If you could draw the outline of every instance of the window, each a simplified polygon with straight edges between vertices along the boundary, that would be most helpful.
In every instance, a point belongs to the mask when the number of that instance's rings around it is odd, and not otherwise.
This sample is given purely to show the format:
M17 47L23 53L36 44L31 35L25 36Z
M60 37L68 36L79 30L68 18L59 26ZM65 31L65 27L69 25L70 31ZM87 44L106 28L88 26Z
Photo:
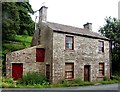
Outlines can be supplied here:
M74 41L73 40L73 36L66 36L65 43L65 48L68 49L73 50L74 48L73 49L74 45L73 47Z
M100 76L104 76L104 63L99 63L99 74Z
M44 62L44 58L45 50L42 48L36 48L36 62Z
M73 79L74 77L74 63L65 63L65 79Z
M98 48L99 52L104 52L104 42L103 41L99 41L99 43Z

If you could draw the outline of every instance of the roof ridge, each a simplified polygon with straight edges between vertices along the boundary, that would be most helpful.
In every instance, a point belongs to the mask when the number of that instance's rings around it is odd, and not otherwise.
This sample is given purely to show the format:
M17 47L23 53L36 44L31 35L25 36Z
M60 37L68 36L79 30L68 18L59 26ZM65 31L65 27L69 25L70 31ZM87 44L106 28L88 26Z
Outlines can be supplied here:
M70 25L64 24L53 22L51 22L47 21L47 23L57 24L60 25L65 26L72 27L84 30L83 28L78 27Z
M93 37L97 37L103 39L108 39L108 38L98 33L93 31L89 31L83 28L81 28L69 25L62 24L53 22L47 22L46 24L51 28L54 30L61 32L75 33L78 34L85 35Z

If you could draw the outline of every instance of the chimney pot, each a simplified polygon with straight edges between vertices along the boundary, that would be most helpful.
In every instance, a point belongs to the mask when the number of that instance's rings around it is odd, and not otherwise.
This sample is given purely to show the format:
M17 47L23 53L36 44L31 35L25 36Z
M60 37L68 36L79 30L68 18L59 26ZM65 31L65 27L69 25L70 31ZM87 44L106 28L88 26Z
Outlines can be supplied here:
M92 23L87 22L87 23L83 25L84 27L84 29L91 31L92 31Z

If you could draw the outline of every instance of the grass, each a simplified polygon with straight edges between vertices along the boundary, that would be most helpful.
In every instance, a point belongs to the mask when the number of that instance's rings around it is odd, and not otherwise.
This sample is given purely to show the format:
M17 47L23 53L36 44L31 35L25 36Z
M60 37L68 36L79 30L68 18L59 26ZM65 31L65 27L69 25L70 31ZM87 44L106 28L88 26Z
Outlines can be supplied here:
M6 52L19 50L30 47L30 45L32 38L31 36L17 35L14 37L16 38L11 40L11 41L3 43L2 46L3 52L1 52L5 54L8 53Z
M18 42L23 42L30 43L32 39L32 37L30 36L20 35L16 35L15 39L14 40Z
M2 81L2 87L5 88L55 88L70 87L81 86L85 86L99 84L110 84L119 83L119 81L114 79L114 80L99 81L93 82L89 82L81 81L80 79L72 80L74 81L69 81L65 80L59 83L55 84L51 84L44 82L46 83L39 84L27 85L21 84L17 84L17 82L14 82L13 79L9 78L3 78Z

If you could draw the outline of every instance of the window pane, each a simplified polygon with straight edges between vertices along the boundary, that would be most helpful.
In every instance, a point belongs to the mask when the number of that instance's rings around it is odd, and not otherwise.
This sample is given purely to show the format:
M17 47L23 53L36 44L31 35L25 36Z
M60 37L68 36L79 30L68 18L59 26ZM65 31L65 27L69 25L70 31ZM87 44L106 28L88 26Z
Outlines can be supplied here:
M73 68L74 64L72 63L66 63L65 66L65 77L66 79L70 79L73 78L74 70L74 66Z
M73 37L67 36L66 37L66 48L69 49L73 49Z
M66 48L69 48L69 43L66 43Z
M98 48L98 49L100 52L104 52L104 42L103 41L99 41Z
M73 66L71 64L67 64L65 67L65 70L68 71L72 71L73 70Z
M99 75L105 76L104 75L104 63L99 63Z
M72 37L66 37L66 43L72 43Z
M73 78L73 72L66 72L66 75L65 75L67 79L72 78Z
M72 44L69 44L69 49L72 49Z

